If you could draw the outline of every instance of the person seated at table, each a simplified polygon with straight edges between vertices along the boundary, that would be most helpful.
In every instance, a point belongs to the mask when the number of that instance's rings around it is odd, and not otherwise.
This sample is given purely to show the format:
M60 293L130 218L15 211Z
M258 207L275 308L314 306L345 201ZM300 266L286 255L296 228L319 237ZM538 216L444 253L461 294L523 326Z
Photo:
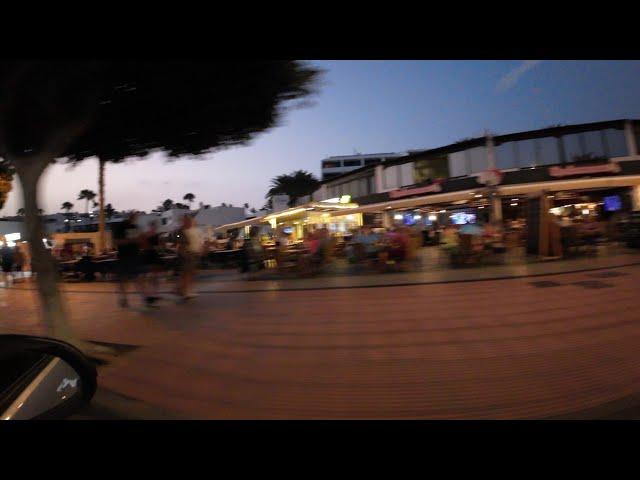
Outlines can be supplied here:
M264 269L264 250L259 238L259 227L252 226L249 233L249 238L244 241L242 251L241 271L244 273Z
M441 237L442 249L449 252L455 250L459 245L459 237L457 228L453 225L448 225L444 227Z
M501 223L498 221L494 221L492 222L487 222L483 227L483 232L482 237L485 245L487 249L496 252L503 252L505 248L502 227Z
M384 245L383 249L379 252L379 258L383 261L402 261L406 259L409 251L409 238L406 232L401 228L393 228L388 231L383 240Z
M61 261L66 261L73 260L75 259L72 246L70 243L65 243L60 253L60 257Z
M318 233L315 231L313 231L308 233L304 240L304 245L310 255L314 255L317 251L320 245L320 241L318 237Z
M381 240L380 235L374 232L368 225L363 228L362 234L359 238L359 243L363 244L365 248L365 253L368 258L372 258L376 257L379 249L379 245Z

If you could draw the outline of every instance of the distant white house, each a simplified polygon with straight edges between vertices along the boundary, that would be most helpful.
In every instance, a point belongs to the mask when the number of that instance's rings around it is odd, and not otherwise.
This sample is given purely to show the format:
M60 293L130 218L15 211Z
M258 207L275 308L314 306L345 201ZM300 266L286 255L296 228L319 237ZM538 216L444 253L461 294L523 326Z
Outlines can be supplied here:
M208 237L213 237L213 229L218 226L241 221L246 219L245 209L242 207L218 206L206 209L202 208L198 210L194 218L196 222L196 226L200 227L204 234Z

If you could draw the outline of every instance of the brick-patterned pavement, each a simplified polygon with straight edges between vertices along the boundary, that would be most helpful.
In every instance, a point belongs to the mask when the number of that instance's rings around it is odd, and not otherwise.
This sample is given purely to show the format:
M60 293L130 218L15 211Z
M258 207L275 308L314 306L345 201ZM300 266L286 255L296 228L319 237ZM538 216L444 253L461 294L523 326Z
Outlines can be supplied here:
M182 306L166 301L158 311L120 310L111 285L90 286L74 285L68 296L73 326L82 338L142 346L100 370L100 385L148 404L197 419L234 418L359 418L500 419L557 417L635 395L640 386L640 296L638 292L640 265L612 269L613 275L584 272L541 277L396 287L223 293L208 293ZM0 290L0 331L40 332L34 292L20 289Z

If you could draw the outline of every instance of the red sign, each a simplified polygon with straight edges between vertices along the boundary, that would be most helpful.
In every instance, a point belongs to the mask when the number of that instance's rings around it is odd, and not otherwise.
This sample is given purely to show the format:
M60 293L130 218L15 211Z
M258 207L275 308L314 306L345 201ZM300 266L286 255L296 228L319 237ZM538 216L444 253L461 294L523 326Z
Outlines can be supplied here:
M389 192L389 198L397 198L414 195L426 193L433 193L442 192L442 187L438 182L433 184L425 187L410 189L402 189Z
M576 175L585 175L601 173L618 173L622 170L618 163L605 163L607 164L584 166L577 166L571 165L564 167L555 166L549 168L549 175L553 177L562 177Z
M497 185L501 183L504 176L503 172L497 169L490 169L492 170L487 170L480 173L476 178L479 183L484 185L491 186Z

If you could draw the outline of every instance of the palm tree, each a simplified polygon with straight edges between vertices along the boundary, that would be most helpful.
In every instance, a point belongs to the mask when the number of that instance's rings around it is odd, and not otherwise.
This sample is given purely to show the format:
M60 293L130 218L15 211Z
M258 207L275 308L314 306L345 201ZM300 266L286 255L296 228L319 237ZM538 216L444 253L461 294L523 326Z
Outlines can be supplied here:
M88 209L89 201L91 201L97 196L95 192L92 191L87 189L84 189L79 193L78 200L85 200L86 202L86 213L88 213Z
M312 174L303 170L298 170L288 174L280 175L272 179L269 191L265 197L271 200L274 195L289 195L289 206L293 206L297 199L313 193L319 186L319 180Z
M66 211L67 214L72 210L74 206L75 205L70 202L66 201L61 205L61 209Z
M116 212L116 211L109 202L104 208L104 214L107 219L111 219L112 217Z
M170 210L174 205L172 200L171 199L167 199L163 202L162 207L165 211L166 211Z
M188 193L184 195L183 200L186 200L191 205L193 202L195 198L195 195L192 193Z

